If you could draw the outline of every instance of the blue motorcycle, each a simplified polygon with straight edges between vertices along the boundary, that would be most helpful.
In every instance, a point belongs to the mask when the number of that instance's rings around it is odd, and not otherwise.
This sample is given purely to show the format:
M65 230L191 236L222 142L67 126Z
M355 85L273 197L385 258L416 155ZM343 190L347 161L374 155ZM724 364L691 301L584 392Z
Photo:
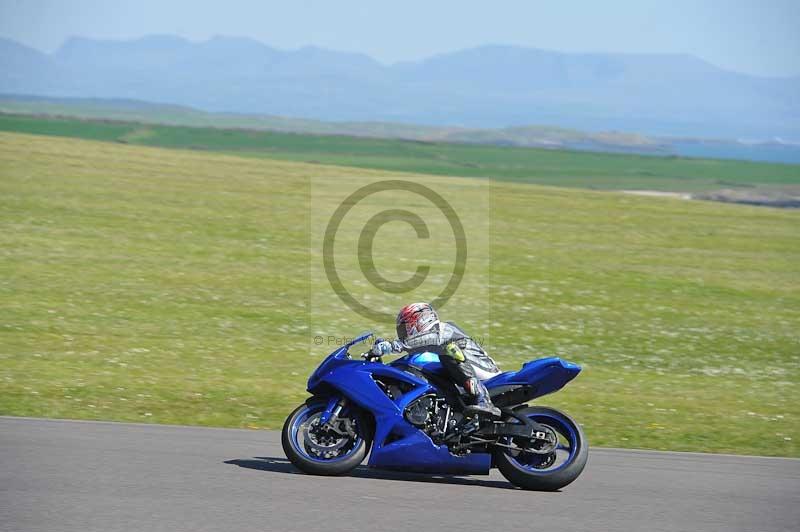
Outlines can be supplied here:
M367 352L355 359L348 353L351 347L370 338L373 333L365 333L333 351L308 379L308 391L313 395L290 414L282 429L282 445L288 459L303 472L320 475L342 475L357 467L369 453L369 467L441 474L487 474L495 466L512 484L525 489L550 491L560 489L576 479L585 467L588 455L588 444L580 426L564 413L548 407L528 406L527 402L560 389L580 372L580 366L554 357L527 362L520 370L501 373L484 381L494 404L503 411L500 419L463 414L464 404L458 389L446 376L437 354L430 352L409 354L384 365L381 358Z

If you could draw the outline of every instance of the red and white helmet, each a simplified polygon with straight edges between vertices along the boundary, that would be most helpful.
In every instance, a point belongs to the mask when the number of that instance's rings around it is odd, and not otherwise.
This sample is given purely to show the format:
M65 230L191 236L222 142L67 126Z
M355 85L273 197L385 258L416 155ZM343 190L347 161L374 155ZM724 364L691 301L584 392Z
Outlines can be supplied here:
M396 323L396 327L397 335L400 340L404 340L409 337L432 330L439 322L438 315L431 305L423 302L409 304L402 308L397 316Z

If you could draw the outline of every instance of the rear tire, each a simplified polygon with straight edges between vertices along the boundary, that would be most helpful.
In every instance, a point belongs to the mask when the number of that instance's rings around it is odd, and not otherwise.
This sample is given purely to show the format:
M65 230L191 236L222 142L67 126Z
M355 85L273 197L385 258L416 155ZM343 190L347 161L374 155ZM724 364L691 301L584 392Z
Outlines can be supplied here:
M568 445L568 449L563 445L550 457L533 455L533 464L525 462L531 458L530 453L518 453L515 457L512 451L498 446L494 452L495 464L507 480L523 489L541 491L555 491L573 482L582 473L588 458L588 443L580 426L566 414L552 408L535 406L525 408L515 411L534 421L552 428ZM550 459L555 461L559 453L568 455L562 464L547 464Z
M310 429L314 419L320 415L325 409L326 403L313 403L300 405L288 416L282 430L282 444L284 452L293 465L302 471L309 474L331 476L344 474L354 469L364 460L371 445L371 436L369 432L369 425L363 417L357 413L346 416L355 424L356 438L346 442L349 446L341 455L330 457L315 456L306 443L307 434Z

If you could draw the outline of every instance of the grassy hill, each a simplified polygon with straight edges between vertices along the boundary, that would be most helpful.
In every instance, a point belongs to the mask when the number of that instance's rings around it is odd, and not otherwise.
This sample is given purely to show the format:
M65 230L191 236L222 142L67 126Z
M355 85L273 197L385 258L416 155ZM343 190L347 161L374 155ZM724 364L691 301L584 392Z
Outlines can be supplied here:
M685 192L706 192L726 188L776 187L800 184L800 165L771 164L738 161L581 152L574 151L360 138L341 136L306 135L235 129L201 128L65 118L0 115L0 131L72 137L137 145L219 152L248 157L289 160L393 171L472 177L489 177L503 181L598 189L642 189Z
M584 150L662 153L668 148L666 143L643 135L615 132L586 132L550 126L532 126L486 129L440 126L431 126L385 122L334 122L277 116L234 113L212 113L184 106L152 103L134 100L114 100L0 95L0 112L10 114L36 115L101 120L115 120L147 124L277 131L290 133L418 140L436 142L462 142L504 145L558 147L580 146Z
M391 176L387 172L0 132L0 414L248 427L278 427L289 410L304 398L306 376L333 346L314 346L313 333L352 334L364 328L364 321L335 300L319 302L326 280L309 273L309 265L319 260L309 242L314 181L341 185ZM491 209L486 305L450 305L447 315L482 335L505 370L532 358L556 353L583 365L585 370L566 390L540 402L565 408L583 423L594 445L800 456L800 332L800 212L584 191L446 177L425 177L425 182L447 197L470 203L486 197ZM378 263L396 262L411 252L399 241L376 246ZM109 125L97 128L95 138L106 138L110 127L123 135L127 126ZM466 286L466 300L480 288ZM385 323L379 332L391 333L392 323Z

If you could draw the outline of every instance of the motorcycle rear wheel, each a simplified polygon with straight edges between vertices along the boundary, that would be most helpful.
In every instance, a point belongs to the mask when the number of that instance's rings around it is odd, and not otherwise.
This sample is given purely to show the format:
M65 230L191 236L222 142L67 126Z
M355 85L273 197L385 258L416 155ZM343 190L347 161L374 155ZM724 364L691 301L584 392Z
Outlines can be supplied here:
M545 455L516 451L497 446L494 452L494 462L505 478L515 485L526 490L547 491L555 491L573 482L582 473L588 458L588 443L580 426L567 415L553 408L534 406L521 409L516 412L552 429L558 437L558 444L554 452ZM515 446L525 442L514 441ZM503 443L512 443L510 440Z

